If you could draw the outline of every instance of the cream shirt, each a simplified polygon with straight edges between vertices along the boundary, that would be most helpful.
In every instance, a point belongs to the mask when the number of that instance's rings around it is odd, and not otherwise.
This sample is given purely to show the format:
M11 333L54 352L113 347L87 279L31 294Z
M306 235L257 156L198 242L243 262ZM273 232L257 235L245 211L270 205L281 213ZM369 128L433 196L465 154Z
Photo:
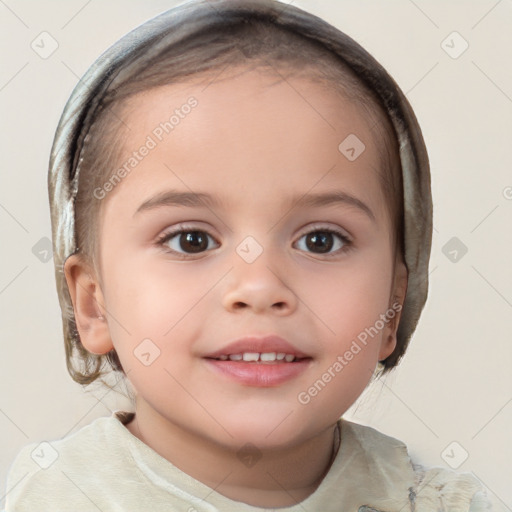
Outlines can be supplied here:
M256 507L229 499L180 470L130 433L116 416L100 418L66 438L48 443L32 444L22 449L10 469L7 486L6 512L71 512L143 511L148 512L172 511L191 512L251 512L275 510ZM412 465L404 444L371 428L341 419L341 446L328 472L318 488L308 498L293 506L278 509L282 512L480 512L491 510L485 494L479 483L469 474L459 474L440 468L426 470Z

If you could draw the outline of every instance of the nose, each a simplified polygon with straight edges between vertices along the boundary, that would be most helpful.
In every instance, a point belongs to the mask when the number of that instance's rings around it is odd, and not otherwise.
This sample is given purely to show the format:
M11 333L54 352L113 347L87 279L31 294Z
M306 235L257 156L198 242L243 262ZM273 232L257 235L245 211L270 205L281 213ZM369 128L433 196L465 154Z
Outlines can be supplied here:
M238 261L230 273L230 280L227 286L222 300L224 308L230 312L237 313L245 310L258 314L269 313L280 316L290 315L297 307L298 299L289 282L289 276L275 265L270 265L268 259L262 256L252 263L247 263L243 261Z

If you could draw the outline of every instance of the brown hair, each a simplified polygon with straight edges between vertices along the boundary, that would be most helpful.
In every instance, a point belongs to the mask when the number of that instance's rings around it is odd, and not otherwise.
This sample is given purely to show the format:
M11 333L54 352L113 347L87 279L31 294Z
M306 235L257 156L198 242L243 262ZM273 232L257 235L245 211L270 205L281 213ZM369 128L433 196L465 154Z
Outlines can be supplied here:
M75 201L75 227L78 253L94 265L97 252L96 240L101 209L101 200L95 197L94 191L108 180L119 166L123 147L118 134L123 125L122 116L126 100L143 91L160 86L203 78L216 72L239 67L256 67L263 72L279 73L286 80L292 77L301 77L329 86L359 106L374 136L374 140L381 153L381 169L375 169L380 179L393 229L395 252L403 257L403 194L402 175L396 134L386 111L373 91L335 54L319 42L279 24L279 17L248 16L204 30L198 29L193 35L178 45L170 46L164 54L148 60L147 64L137 74L117 83L104 94L83 144L78 165L80 169L77 195ZM68 370L75 381L87 385L112 369L123 371L115 350L103 355L90 354L81 343L74 318L69 317L65 326L65 339ZM399 341L395 350L384 363L385 371L395 366L407 347Z

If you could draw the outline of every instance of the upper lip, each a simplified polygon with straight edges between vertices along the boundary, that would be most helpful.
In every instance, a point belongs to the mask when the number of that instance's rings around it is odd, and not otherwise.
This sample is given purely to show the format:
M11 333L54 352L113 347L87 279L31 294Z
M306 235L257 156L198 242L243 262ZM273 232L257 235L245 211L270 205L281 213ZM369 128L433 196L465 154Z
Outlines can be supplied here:
M203 357L210 358L218 358L223 355L229 356L233 354L254 353L279 353L292 354L297 358L304 358L311 357L299 350L286 340L278 336L272 335L262 337L254 336L248 336L237 340L228 344L222 348L208 354Z

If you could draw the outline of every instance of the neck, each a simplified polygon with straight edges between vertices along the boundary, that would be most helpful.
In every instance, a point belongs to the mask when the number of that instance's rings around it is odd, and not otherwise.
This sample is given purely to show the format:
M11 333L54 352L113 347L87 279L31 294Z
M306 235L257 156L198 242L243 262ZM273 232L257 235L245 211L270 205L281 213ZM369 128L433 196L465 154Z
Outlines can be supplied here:
M245 451L238 448L224 446L169 421L138 402L136 416L126 426L131 433L175 466L185 473L230 499L246 503L253 506L270 508L292 506L302 501L315 491L331 466L338 445L335 441L335 435L340 436L334 424L314 437L292 446L280 449L259 450L254 447L246 446Z

